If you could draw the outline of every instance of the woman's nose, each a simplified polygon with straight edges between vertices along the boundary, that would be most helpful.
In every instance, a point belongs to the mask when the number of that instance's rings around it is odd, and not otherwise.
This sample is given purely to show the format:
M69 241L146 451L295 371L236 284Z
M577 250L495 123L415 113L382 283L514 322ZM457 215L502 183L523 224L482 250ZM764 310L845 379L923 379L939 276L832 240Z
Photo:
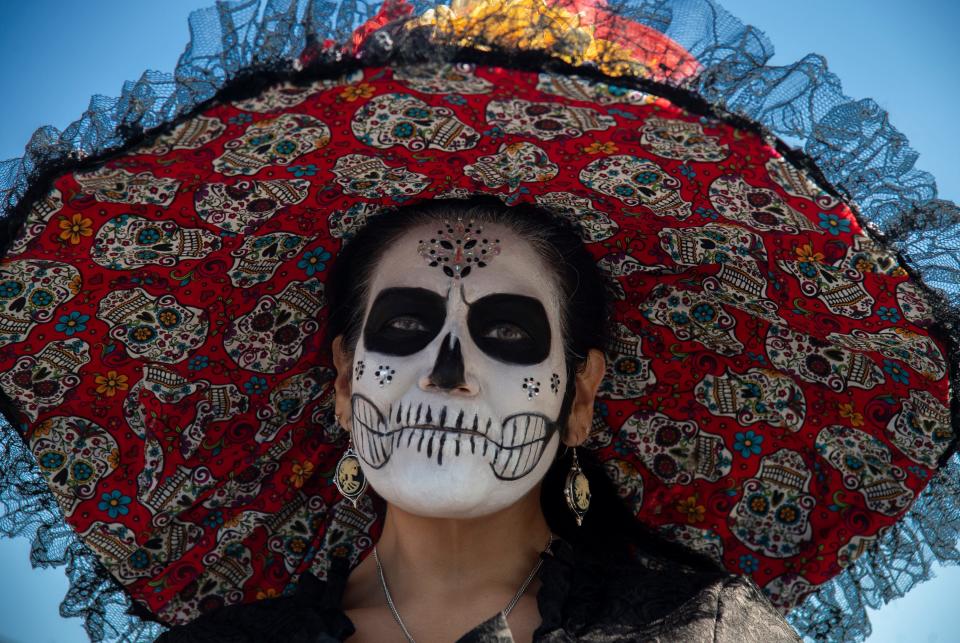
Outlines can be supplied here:
M459 339L448 333L442 341L432 372L420 378L419 385L422 390L429 391L444 391L458 395L471 396L478 394L479 389L474 378L466 376L464 363Z

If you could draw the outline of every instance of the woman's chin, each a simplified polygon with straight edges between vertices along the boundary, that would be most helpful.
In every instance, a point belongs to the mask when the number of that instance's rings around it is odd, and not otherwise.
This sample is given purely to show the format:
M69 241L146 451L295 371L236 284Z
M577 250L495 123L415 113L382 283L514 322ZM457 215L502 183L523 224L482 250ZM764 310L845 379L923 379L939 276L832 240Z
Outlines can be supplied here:
M414 448L396 448L387 463L379 469L364 468L369 483L387 502L406 512L423 517L457 519L467 519L485 516L507 508L525 496L545 475L553 458L555 450L552 439L550 445L537 464L529 473L516 479L503 479L496 476L489 458L480 453L457 452L452 444L444 444L442 458L434 451L430 456Z

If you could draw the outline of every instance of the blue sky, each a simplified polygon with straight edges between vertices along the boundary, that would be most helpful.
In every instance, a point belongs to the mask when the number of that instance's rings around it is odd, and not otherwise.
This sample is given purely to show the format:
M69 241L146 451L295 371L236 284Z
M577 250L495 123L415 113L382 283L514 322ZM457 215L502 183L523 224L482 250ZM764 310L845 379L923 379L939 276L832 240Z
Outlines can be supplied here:
M960 4L933 0L914 0L908 3L885 0L806 0L799 2L760 0L728 0L722 4L742 19L766 31L776 46L775 64L786 64L814 51L825 55L851 97L871 97L890 112L892 123L906 134L920 156L918 166L935 174L942 197L960 201L960 166L954 155L960 140L960 120L956 116L960 93L960 77L955 66L960 59L960 42L955 33L960 20ZM135 79L147 68L171 71L188 38L187 15L191 10L212 4L212 0L167 0L155 3L105 0L87 3L47 0L5 3L0 29L0 84L7 98L0 104L0 160L18 156L35 128L48 123L62 129L83 112L92 94L118 95L124 80ZM61 619L57 606L67 587L62 569L31 570L26 540L0 541L0 643L18 641L33 643L87 641L78 619ZM917 588L910 595L870 614L875 627L870 643L905 642L931 643L959 640L953 618L960 589L960 568L938 569L937 578Z

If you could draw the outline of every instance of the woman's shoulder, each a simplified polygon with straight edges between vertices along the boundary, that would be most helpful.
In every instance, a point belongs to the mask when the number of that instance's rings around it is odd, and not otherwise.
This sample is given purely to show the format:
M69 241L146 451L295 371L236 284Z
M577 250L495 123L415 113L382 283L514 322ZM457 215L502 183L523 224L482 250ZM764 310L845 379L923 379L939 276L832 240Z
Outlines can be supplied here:
M580 640L743 641L800 641L795 632L750 579L723 571L698 568L643 551L628 552L614 548L578 548L572 551L572 570L566 612L566 629Z
M156 640L160 643L246 643L251 642L316 643L342 641L353 632L353 626L338 607L340 590L336 581L328 584L307 572L301 575L295 594L245 603L226 606L205 614L187 624L173 627Z

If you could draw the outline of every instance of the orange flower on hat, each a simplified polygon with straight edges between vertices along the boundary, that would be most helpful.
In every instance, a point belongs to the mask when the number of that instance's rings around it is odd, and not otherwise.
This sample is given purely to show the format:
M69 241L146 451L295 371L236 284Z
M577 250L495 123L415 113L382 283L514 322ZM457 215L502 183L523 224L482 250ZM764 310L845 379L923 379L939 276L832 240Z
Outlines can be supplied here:
M257 600L262 600L271 598L275 598L279 596L279 594L276 589L272 588L267 588L265 591L263 590L257 592L256 597Z
M292 473L288 480L296 488L301 488L305 482L312 474L314 470L314 464L308 460L301 463L294 463L292 467Z
M693 495L677 503L676 508L680 513L686 516L688 523L700 522L704 519L705 511L705 506L697 504L697 496Z
M118 391L123 391L128 389L127 381L129 377L112 370L105 375L99 374L95 375L95 382L97 385L96 392L99 394L105 394L109 397L113 397Z
M839 405L839 413L841 417L849 420L852 427L860 427L864 425L864 419L862 414L855 411L853 404L847 403L843 403Z
M596 141L590 145L583 148L584 152L591 154L598 154L602 153L607 154L612 154L618 152L618 147L613 142L609 141L604 142Z
M823 254L819 252L815 252L811 244L806 244L795 249L797 257L800 262L814 262L818 263L823 262L824 258L825 258Z
M369 98L374 94L375 88L371 85L367 83L362 83L355 85L349 85L341 92L340 97L348 102L352 102L360 98Z
M72 215L69 219L65 218L59 222L60 231L59 238L75 245L80 242L80 237L87 237L92 236L92 220L88 218L84 218L81 214L77 213Z

